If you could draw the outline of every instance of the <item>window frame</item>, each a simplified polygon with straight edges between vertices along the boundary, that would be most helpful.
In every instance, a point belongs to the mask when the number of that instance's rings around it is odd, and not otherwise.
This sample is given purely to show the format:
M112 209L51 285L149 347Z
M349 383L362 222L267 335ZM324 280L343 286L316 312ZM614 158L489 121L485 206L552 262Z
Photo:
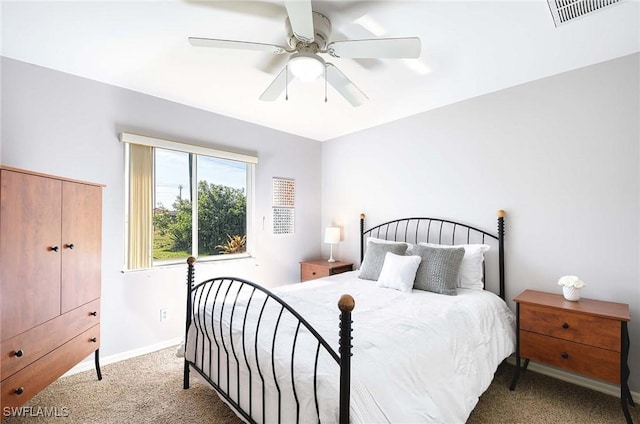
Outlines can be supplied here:
M198 261L214 261L238 259L251 257L254 245L253 234L254 209L255 165L259 162L256 156L226 151L161 139L123 132L120 136L120 141L124 144L136 144L150 147L187 153L194 156L191 164L193 168L191 186L197 197L198 176L197 172L198 156L206 156L246 163L246 250L242 253L211 255L200 257ZM181 264L185 261L180 259L153 260L153 242L150 251L149 267L133 268L128 267L128 256L131 243L129 235L130 174L128 148L125 148L125 232L125 244L124 271L134 271ZM192 205L192 239L191 256L198 257L198 204L197 199L191 199ZM155 180L156 176L155 151L152 151L153 160L152 171L152 178L153 182L152 209L155 204ZM153 238L152 231L149 237Z

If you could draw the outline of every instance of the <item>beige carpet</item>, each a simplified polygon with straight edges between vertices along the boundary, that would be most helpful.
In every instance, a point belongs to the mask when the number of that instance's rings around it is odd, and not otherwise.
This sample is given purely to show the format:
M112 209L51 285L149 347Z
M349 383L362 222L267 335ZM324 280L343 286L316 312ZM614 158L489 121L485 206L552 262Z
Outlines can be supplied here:
M529 371L522 374L514 391L510 391L508 387L512 379L514 367L510 365L502 365L498 370L491 385L483 395L469 417L468 424L490 423L495 424L609 424L626 423L619 398L615 397ZM640 406L628 406L635 424L640 424Z
M68 408L68 417L12 417L3 421L2 424L68 423L97 424L180 423L216 424L241 422L229 408L219 400L209 387L191 378L191 386L187 391L182 388L183 359L175 356L176 348L171 348L117 363L102 366L102 381L98 381L94 370L59 379L31 400L28 404L35 413L38 407L47 408L56 407L60 411L64 407Z
M27 403L35 416L39 410L55 408L59 411L68 411L68 416L46 418L41 416L9 417L2 424L33 423L81 423L86 424L119 423L208 423L240 423L239 419L221 402L211 389L191 377L191 389L182 390L182 359L175 356L175 349L171 348L129 360L103 367L103 380L98 382L94 372L87 372L60 379ZM625 423L619 399L531 372L524 373L515 392L508 391L508 386L513 368L507 364L499 369L493 382L470 416L468 423L504 424L511 423L544 424ZM640 406L630 407L635 424L640 424Z

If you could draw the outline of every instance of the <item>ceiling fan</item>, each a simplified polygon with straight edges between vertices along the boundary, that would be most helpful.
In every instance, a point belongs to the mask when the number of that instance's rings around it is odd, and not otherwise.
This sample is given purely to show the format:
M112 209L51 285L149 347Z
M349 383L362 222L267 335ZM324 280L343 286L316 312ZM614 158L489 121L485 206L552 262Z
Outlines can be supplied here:
M322 14L312 10L311 0L286 0L285 4L288 16L285 20L285 26L287 33L287 46L245 41L189 37L189 41L193 46L260 51L275 54L289 54L288 62L262 94L259 100L268 101L275 101L295 78L305 81L312 81L322 76L325 80L325 102L326 100L326 84L329 84L354 106L360 106L369 98L333 64L324 60L319 54L327 54L332 57L361 59L368 58L418 58L421 50L421 40L417 37L364 39L359 40L329 41L331 30L331 21Z

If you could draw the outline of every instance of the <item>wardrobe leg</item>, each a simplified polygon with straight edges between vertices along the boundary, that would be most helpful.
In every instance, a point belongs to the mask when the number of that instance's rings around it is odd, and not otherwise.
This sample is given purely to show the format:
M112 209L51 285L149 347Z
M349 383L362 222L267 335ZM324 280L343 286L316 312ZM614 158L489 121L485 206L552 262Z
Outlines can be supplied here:
M96 349L95 354L95 364L97 375L97 377L99 381L102 380L102 375L100 367L99 358L99 349Z

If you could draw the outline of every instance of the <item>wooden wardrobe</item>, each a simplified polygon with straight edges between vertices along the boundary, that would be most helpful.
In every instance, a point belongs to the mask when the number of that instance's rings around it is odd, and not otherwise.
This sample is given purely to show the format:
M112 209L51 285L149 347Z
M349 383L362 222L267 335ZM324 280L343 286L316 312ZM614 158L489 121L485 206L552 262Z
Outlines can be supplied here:
M99 380L101 378L98 359L100 336L102 185L73 180L22 170L0 166L0 408L2 420L12 407L19 407L90 354L94 353Z

